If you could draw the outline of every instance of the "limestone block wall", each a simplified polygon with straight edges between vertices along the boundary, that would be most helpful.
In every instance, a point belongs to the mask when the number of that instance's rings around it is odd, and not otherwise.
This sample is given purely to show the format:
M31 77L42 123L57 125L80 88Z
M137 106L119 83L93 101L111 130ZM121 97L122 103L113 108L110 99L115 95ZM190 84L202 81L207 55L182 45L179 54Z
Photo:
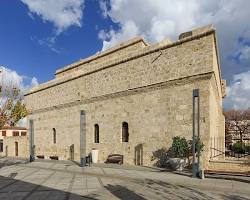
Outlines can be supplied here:
M163 82L178 79L178 78L190 76L207 73L213 71L213 43L214 39L212 33L211 35L187 42L180 45L168 48L121 63L112 67L106 68L102 70L87 74L70 81L60 83L56 80L46 86L56 84L59 84L44 90L31 94L27 95L25 99L29 109L34 110L41 109L80 100L84 100L100 96L114 93ZM45 86L41 85L40 90Z
M201 139L205 145L203 157L204 169L209 161L210 137L223 135L223 117L221 108L222 102L220 71L218 65L214 31L193 38L189 38L164 46L148 46L136 51L135 55L130 55L131 52L124 52L113 59L106 58L100 61L94 61L76 69L76 73L71 72L39 86L31 90L25 97L26 104L31 113L27 118L34 120L34 142L36 155L45 155L45 159L51 156L57 156L61 159L67 159L80 160L80 111L84 110L86 114L86 153L90 152L93 147L99 150L99 162L104 162L109 154L115 153L124 154L124 163L135 164L135 152L140 147L143 153L143 165L153 165L152 154L163 147L168 148L171 144L173 136L183 136L190 140L192 136L192 95L193 89L200 89L200 131ZM129 126L129 142L124 144L121 140L122 122L127 122ZM94 124L99 124L100 136L100 143L94 144ZM53 129L56 129L56 142L53 141ZM74 153L69 151L74 144Z
M40 155L44 155L47 160L51 156L57 156L61 160L70 160L70 146L74 144L74 159L80 160L79 150L80 148L80 118L79 120L80 115L80 111L78 105L73 107L66 107L57 109L53 108L44 112L41 112L28 117L33 120L34 128L34 134L35 156ZM56 132L56 140L54 144L53 128Z
M3 141L3 155L5 156L12 157L16 157L16 147L15 144L17 141L18 155L17 157L26 158L30 157L29 156L28 149L28 137L26 136L8 136L10 137L5 137Z
M110 63L112 60L117 59L129 54L134 53L139 50L143 49L147 45L143 39L139 37L134 39L133 39L125 43L121 43L121 44L115 47L108 49L93 56L89 57L85 59L72 64L56 71L56 78L62 78L62 77L74 74L78 74L82 72L85 73L98 68L93 67L97 65L99 65L99 67L104 64ZM77 64L77 67L71 67L76 64Z
M29 118L34 120L34 129L35 151L36 155L43 155L47 158L52 155L57 155L61 159L70 159L70 155L69 150L71 145L74 144L74 160L79 161L80 119L80 110L85 110L86 114L86 137L87 141L86 152L89 153L93 147L99 150L99 162L104 162L109 154L116 153L124 155L124 162L127 164L134 164L135 160L135 150L137 146L142 146L143 150L143 165L151 165L155 162L151 161L152 153L164 147L166 148L170 147L172 141L172 137L179 135L191 140L192 134L192 91L196 88L200 88L201 98L201 136L209 135L209 123L208 114L209 110L208 103L210 94L207 90L207 85L209 85L211 75L204 78L194 78L161 85L156 88L154 87L135 91L132 93L123 93L116 96L96 99L87 103L65 107L56 108L46 111L30 115ZM124 144L121 140L122 128L122 122L127 122L129 125L129 142ZM94 143L94 125L98 123L100 130L100 143ZM53 144L53 128L55 127L57 131L57 144ZM205 145L210 145L204 136L204 141Z
M207 169L211 171L224 172L230 173L234 173L238 174L240 173L248 175L250 174L250 160L240 161L227 161L223 160L225 161L210 161Z
M202 137L209 134L208 104L209 94L206 90L206 85L209 84L209 80L198 81L194 83L187 83L173 86L138 94L92 103L88 105L87 126L87 150L89 151L93 148L99 149L99 161L104 162L109 154L116 153L123 154L125 164L135 164L135 155L136 147L141 146L143 154L143 165L152 165L155 161L151 160L153 153L162 148L170 148L172 141L172 137L177 136L185 137L190 140L192 136L192 91L196 88L200 88L201 98L201 119L200 124ZM125 143L121 142L122 130L122 122L127 122L129 125L129 142ZM94 143L94 124L99 124L100 134L100 144ZM208 145L208 141L204 140L205 145Z

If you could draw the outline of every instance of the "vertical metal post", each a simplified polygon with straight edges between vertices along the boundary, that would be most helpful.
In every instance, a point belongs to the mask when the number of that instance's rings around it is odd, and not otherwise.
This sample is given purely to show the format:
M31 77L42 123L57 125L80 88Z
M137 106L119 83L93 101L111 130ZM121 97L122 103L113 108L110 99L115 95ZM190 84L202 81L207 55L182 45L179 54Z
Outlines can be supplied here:
M85 164L86 152L86 115L84 110L81 110L80 113L80 162L81 166L85 166L86 162Z
M196 146L195 144L196 128L196 123L198 121L197 126L197 136L199 136L199 127L200 129L199 124L199 89L194 89L193 92L193 129L192 146L192 150L193 160L192 167L193 177L196 177L197 175L197 170L195 154L195 150ZM196 120L196 98L197 100L197 104L198 102L197 109L198 112L197 117L197 121ZM199 164L199 159L198 162Z
M198 161L198 168L199 174L201 170L200 167L201 167L200 164L200 100L199 91L198 89L197 109L197 141L198 141L197 145Z
M33 120L29 120L29 144L30 158L30 162L34 160L34 127Z

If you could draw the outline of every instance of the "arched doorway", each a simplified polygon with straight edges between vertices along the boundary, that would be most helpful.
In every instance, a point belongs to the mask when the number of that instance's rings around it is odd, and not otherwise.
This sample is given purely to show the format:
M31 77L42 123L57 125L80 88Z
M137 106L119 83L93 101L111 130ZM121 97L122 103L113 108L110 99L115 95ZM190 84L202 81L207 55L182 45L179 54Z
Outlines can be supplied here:
M15 156L18 156L18 142L15 142Z

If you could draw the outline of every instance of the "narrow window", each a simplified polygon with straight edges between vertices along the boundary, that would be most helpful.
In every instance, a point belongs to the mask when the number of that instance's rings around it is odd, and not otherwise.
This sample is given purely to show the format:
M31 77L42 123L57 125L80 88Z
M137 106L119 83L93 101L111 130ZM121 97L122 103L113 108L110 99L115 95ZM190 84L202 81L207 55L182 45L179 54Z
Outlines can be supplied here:
M2 136L6 136L6 131L2 131Z
M22 131L21 134L21 136L26 136L26 132L24 131Z
M95 143L99 143L99 126L100 125L96 124L94 126L94 141Z
M13 131L12 134L12 136L19 136L19 131Z
M122 142L128 142L129 140L129 136L128 123L127 122L123 122L122 125Z
M56 144L56 130L57 129L53 128L53 143Z

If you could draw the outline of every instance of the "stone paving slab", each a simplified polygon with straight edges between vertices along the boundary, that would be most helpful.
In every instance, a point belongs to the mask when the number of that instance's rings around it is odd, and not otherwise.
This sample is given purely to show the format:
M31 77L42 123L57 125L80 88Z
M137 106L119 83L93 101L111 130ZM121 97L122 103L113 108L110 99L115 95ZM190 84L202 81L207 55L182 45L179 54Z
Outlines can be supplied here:
M222 199L238 199L245 200L250 198L249 184L235 181L214 179L195 179L177 174L149 169L150 170L136 170L119 167L120 168L105 168L101 166L95 166L83 168L69 162L43 162L45 161L25 164L20 164L11 166L7 166L0 169L0 199L14 199L31 200L42 199L46 200L55 199L90 199L94 200L101 199L115 200L120 199L124 200L129 199L136 199L140 200L149 199Z

